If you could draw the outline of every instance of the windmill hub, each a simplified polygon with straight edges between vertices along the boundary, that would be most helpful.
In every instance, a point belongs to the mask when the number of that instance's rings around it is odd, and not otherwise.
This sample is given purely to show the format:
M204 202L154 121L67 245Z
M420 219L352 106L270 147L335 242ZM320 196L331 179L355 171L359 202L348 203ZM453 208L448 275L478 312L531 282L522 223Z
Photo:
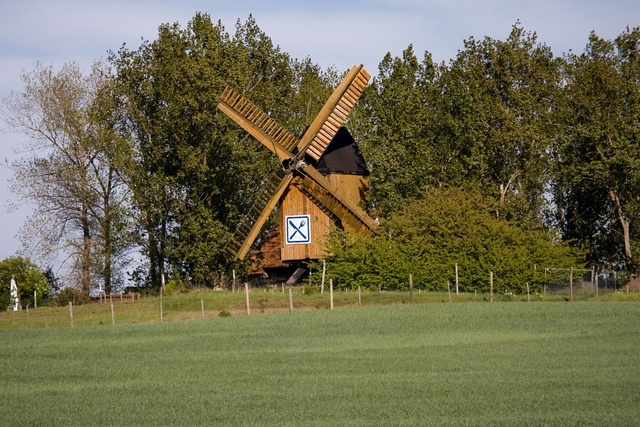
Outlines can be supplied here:
M298 171L302 171L307 165L307 164L304 160L296 158L292 158L294 159L287 159L282 162L283 170L286 172Z

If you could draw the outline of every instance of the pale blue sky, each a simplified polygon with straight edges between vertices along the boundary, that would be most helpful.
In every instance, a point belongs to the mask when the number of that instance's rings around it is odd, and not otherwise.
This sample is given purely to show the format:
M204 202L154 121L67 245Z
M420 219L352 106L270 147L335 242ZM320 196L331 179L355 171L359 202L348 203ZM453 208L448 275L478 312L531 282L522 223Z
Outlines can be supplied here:
M139 47L141 38L154 40L159 24L178 22L183 28L197 11L208 12L215 21L220 20L231 33L237 20L244 21L252 13L259 27L283 50L295 58L309 57L324 68L332 65L342 70L361 62L372 74L376 73L378 64L388 51L397 57L411 43L419 59L428 50L437 62L448 61L462 48L464 39L489 37L504 40L518 19L526 30L536 32L539 40L552 48L554 54L559 55L571 49L582 52L591 30L606 39L614 39L627 27L640 26L640 3L636 0L552 0L530 1L506 0L336 0L311 1L289 0L52 0L0 0L0 99L22 89L20 78L21 70L31 70L36 61L59 68L63 63L75 61L87 70L94 60L106 57L108 50L116 50L125 42L130 49ZM5 159L11 162L24 139L21 135L1 132L0 140L0 259L14 255L21 246L14 237L30 211L27 206L7 213L6 202L15 199L8 189L9 170L4 166ZM6 125L0 120L0 130Z

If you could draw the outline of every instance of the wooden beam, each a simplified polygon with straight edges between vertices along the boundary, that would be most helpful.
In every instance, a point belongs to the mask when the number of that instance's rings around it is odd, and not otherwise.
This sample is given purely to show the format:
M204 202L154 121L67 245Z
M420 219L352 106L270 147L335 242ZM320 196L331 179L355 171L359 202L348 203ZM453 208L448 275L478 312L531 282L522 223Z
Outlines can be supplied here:
M245 130L282 160L287 160L293 158L293 155L264 132L258 127L251 122L247 120L238 112L224 101L220 101L217 107Z
M361 208L356 204L352 202L332 183L312 166L308 165L304 168L304 173L341 203L368 228L374 232L377 227L377 223Z
M362 67L354 65L324 105L301 139L298 145L298 152L302 152L306 149L325 122L342 96L358 73Z

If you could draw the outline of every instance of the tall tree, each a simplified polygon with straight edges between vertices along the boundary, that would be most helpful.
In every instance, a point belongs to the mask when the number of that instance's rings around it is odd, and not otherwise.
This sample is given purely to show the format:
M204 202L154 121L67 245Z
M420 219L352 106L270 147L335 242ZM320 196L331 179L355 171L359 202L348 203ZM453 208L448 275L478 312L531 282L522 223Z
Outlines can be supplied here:
M421 64L414 53L413 47L409 46L400 57L394 58L388 53L379 65L379 72L365 91L350 123L371 171L370 183L371 189L370 207L382 215L386 215L402 207L404 199L417 196L421 191L434 185L432 162L429 153L432 142L432 133L429 126L433 123L432 112L429 108L430 97L428 91L436 70L428 53Z
M26 247L39 250L39 255L45 256L50 255L61 249L72 261L71 270L75 273L82 292L88 294L93 281L93 251L98 244L102 245L107 237L103 235L101 242L97 237L100 222L104 220L104 201L98 190L104 184L102 172L107 166L100 159L107 135L103 130L104 123L94 115L97 94L106 82L99 66L95 66L90 75L85 76L77 64L66 64L56 73L53 68L37 64L34 71L22 75L25 86L23 93L14 93L4 101L3 110L7 123L14 129L27 135L31 139L26 147L29 155L21 158L12 165L15 175L12 187L24 203L31 203L35 212L22 230L22 239ZM102 274L111 275L103 270ZM111 200L107 197L107 205Z
M499 203L497 215L526 221L533 228L541 223L545 206L544 192L548 185L548 164L547 151L556 129L551 119L560 80L559 65L546 45L539 44L535 33L527 32L517 23L505 42L487 37L480 41L473 38L465 41L465 49L460 51L441 80L441 113L440 138L458 140L461 148L458 164L463 167L467 182L480 187L485 194L496 198Z
M143 231L145 252L149 260L149 283L157 287L160 283L162 274L167 271L176 272L198 284L213 284L219 274L228 264L223 248L229 234L249 209L265 180L278 165L278 160L216 109L217 97L227 84L242 93L296 134L303 130L303 107L309 109L320 108L306 90L320 70L308 62L295 65L288 55L280 51L257 25L251 15L244 24L238 21L233 36L219 23L215 26L208 15L198 13L183 30L177 24L160 26L158 38L152 42L144 42L135 52L124 48L110 57L117 73L122 104L127 112L122 128L133 142L129 149L131 162L126 170ZM306 104L296 100L307 96Z
M613 42L605 40L592 33L584 53L566 55L566 84L564 88L564 108L558 112L563 127L554 149L557 166L557 185L555 193L559 210L559 219L565 238L588 248L590 261L613 268L624 268L636 273L640 257L636 246L640 236L640 228L633 220L640 215L640 86L640 28L628 29Z

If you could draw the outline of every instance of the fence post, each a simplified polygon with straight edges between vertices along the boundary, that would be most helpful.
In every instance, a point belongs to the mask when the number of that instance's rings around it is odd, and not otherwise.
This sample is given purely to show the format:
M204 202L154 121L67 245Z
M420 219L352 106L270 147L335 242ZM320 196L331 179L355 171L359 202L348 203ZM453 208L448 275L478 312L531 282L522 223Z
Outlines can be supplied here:
M160 291L160 322L164 321L163 320L163 289L161 286Z
M409 303L412 304L413 304L413 285L412 274L410 274L409 277Z
M233 269L232 272L232 279L233 277L232 286L232 293L235 293L236 289L236 276L235 269Z
M249 317L250 313L250 309L249 290L249 286L248 282L245 282L245 294L246 306L247 314Z
M291 314L293 311L293 303L292 288L289 288L289 308Z
M358 302L360 307L362 305L361 300L361 288L362 287L358 286Z
M111 305L111 314L112 322L112 326L115 326L115 321L114 310L114 306L112 302Z
M458 263L455 263L455 279L456 295L459 295L459 291L458 268Z
M573 267L571 267L570 272L570 279L569 283L570 285L570 302L573 302Z
M530 297L530 289L528 281L526 284L527 292L528 302L531 302Z
M331 278L329 282L330 284L330 309L333 310L334 308L333 290L333 281Z
M73 306L71 301L69 301L69 311L70 323L70 327L74 328L73 314L73 310L72 306Z
M38 308L37 307L37 291L34 290L34 309Z
M202 319L204 319L205 318L204 305L203 299L201 299L201 305Z
M325 279L326 269L326 261L327 260L323 259L323 265L321 283L321 288L320 293L323 294L324 292Z
M493 273L494 272L490 271L490 302L493 302Z

